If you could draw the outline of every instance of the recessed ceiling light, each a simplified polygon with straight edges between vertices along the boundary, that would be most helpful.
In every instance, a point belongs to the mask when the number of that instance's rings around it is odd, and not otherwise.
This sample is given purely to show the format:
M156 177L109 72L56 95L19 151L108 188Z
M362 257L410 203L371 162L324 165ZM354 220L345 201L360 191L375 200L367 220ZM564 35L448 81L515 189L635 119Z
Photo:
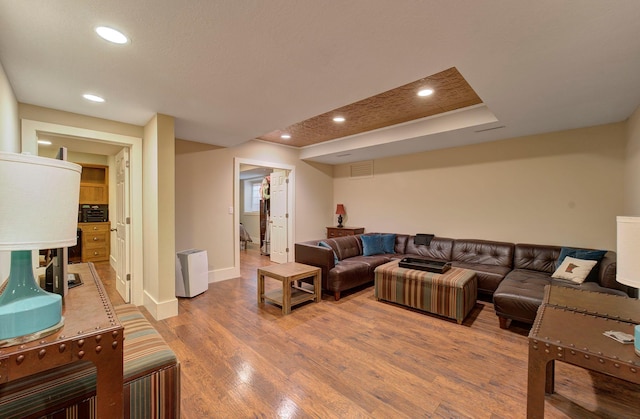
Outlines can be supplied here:
M126 44L129 40L124 34L117 30L109 27L100 26L95 28L96 33L101 37L106 40L113 43L120 44Z
M52 143L51 141L45 140L37 140L37 143L41 145L51 145Z
M417 95L422 97L427 96L429 96L434 93L434 90L430 88L426 88L419 91L418 91Z
M98 103L102 103L105 102L105 99L99 96L91 94L83 94L83 97L88 100L94 102Z
M283 134L279 137L282 139L290 139L291 137L291 135L289 134Z
M333 118L333 121L336 122L341 123L339 122L344 122L345 120L345 118L341 116L337 116Z

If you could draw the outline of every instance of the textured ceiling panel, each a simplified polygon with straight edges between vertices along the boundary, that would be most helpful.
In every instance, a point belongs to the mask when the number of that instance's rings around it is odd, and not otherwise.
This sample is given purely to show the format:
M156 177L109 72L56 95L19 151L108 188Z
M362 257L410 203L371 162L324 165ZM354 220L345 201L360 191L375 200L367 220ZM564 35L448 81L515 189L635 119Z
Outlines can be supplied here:
M483 102L454 66L449 69L377 95L314 117L279 130L273 131L258 138L259 139L276 143L300 147L311 145L414 120L482 103ZM431 96L419 97L416 93L423 88L430 88L435 91ZM332 120L337 116L343 116L347 121L338 124ZM290 139L281 139L283 133L291 135Z

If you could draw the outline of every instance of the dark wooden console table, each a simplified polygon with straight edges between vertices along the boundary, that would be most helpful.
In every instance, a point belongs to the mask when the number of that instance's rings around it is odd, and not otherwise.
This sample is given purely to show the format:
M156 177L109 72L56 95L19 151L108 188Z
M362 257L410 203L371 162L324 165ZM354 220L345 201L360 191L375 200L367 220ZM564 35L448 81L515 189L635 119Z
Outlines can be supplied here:
M633 335L633 326L640 323L640 301L619 296L586 291L562 286L546 286L543 303L539 310L529 336L527 411L527 418L544 418L545 393L550 394L554 393L554 364L556 360L568 363L635 383L640 383L640 357L635 354L633 344L622 344L602 334L608 330L617 330Z
M62 329L53 334L38 340L18 345L0 348L0 383L4 383L34 374L48 369L82 360L92 361L96 367L96 389L98 418L118 418L123 416L123 328L114 312L112 305L92 264L69 265L69 271L80 275L83 285L70 289L64 300L63 309L64 325Z
M364 233L364 227L351 227L346 226L342 227L326 227L327 231L327 238L332 238L346 236L355 235Z

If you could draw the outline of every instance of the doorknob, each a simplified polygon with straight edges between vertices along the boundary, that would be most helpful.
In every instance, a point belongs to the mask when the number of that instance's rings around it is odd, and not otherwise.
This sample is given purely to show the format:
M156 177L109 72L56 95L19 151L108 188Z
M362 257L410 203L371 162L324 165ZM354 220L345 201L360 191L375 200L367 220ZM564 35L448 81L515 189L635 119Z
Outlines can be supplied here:
M111 232L113 232L117 231L117 228L114 228L110 229Z

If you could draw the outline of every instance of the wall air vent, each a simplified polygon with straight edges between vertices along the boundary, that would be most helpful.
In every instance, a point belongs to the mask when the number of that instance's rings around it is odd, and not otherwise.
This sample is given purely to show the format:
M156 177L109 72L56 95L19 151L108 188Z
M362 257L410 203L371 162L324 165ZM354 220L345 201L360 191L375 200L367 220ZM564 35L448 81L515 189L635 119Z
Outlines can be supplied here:
M373 177L373 160L366 161L350 164L350 178L355 179L364 178L368 178Z

